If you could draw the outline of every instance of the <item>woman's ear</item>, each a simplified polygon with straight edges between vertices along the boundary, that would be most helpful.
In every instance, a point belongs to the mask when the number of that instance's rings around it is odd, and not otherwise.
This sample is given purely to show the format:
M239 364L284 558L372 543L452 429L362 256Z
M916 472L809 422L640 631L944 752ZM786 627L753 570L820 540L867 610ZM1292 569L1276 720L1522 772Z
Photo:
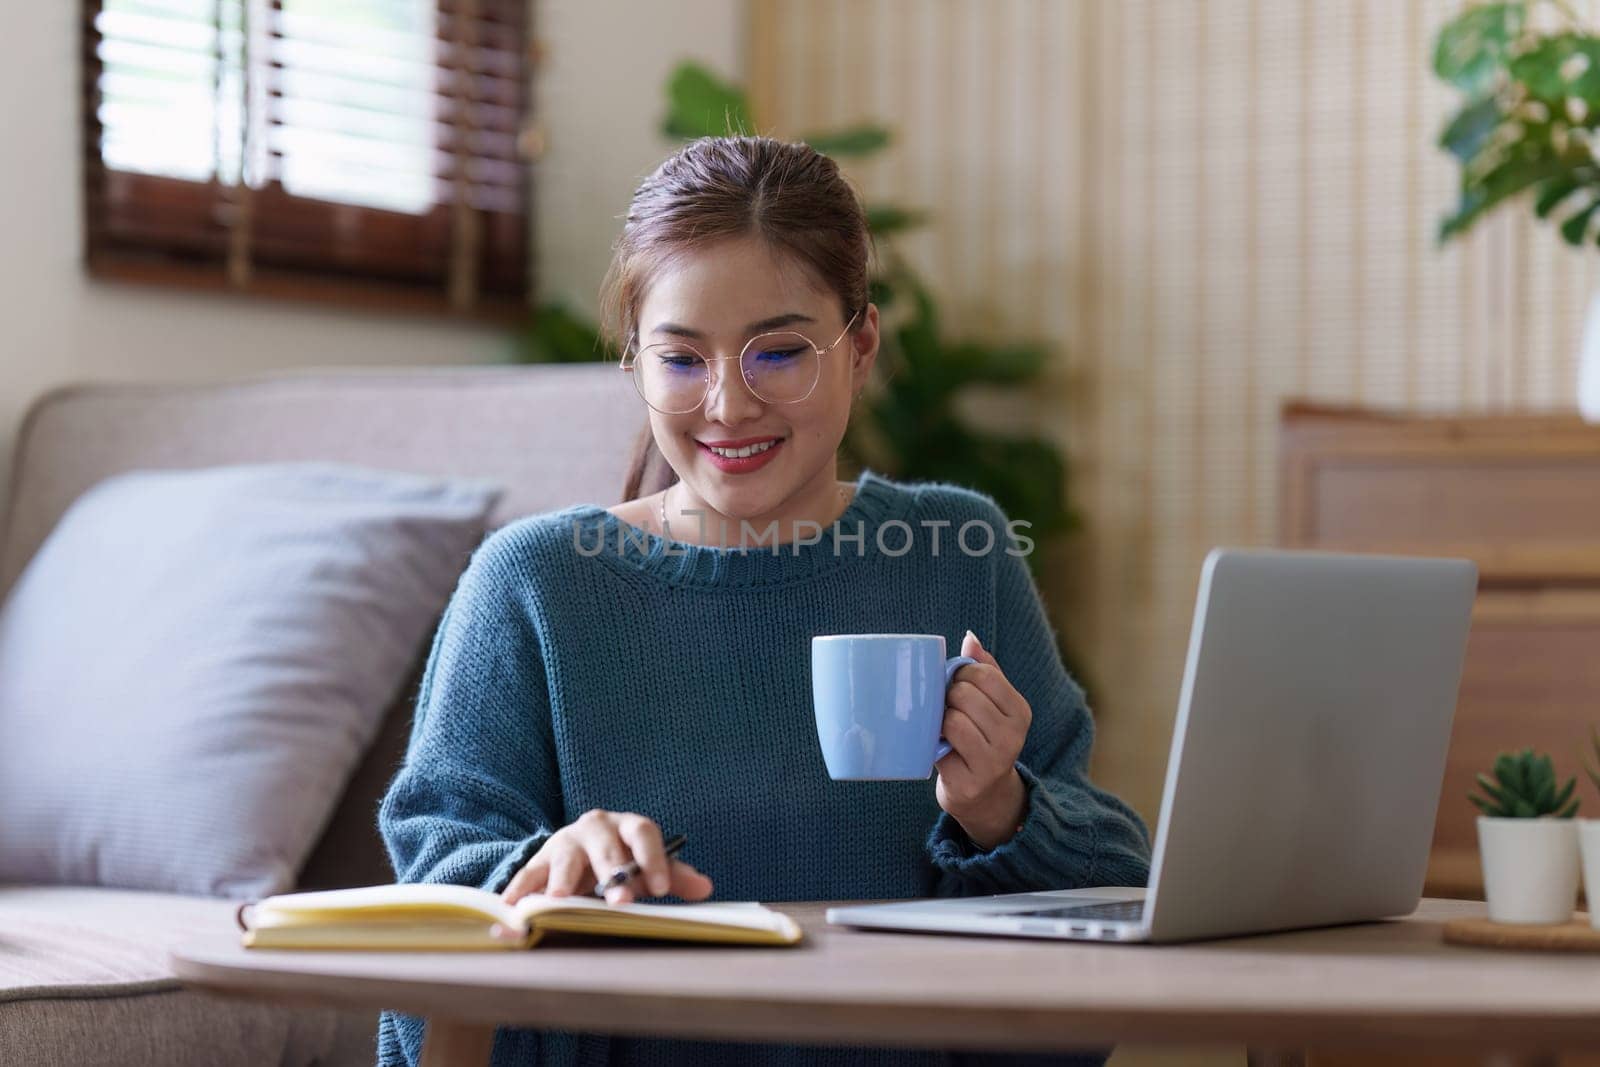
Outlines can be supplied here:
M854 332L851 339L853 356L852 367L863 380L870 371L879 349L880 337L879 331L880 325L878 308L875 304L869 303L862 318L862 326Z

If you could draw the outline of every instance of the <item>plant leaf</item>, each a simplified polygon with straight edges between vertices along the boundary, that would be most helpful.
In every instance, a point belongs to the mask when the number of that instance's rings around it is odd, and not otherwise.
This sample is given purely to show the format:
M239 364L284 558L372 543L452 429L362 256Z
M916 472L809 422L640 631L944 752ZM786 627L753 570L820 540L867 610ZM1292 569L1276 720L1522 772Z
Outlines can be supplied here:
M871 155L886 147L890 141L890 130L884 126L872 123L866 123L836 131L811 134L800 139L822 154L834 157L855 157Z
M1440 135L1439 145L1451 153L1463 164L1477 156L1504 118L1496 96L1486 95L1470 102L1461 108Z
M1572 797L1577 780L1574 775L1554 798L1547 810L1557 810L1565 806Z
M884 235L911 229L923 224L928 218L927 212L914 209L907 209L892 205L869 205L865 210L869 230L875 235Z
M898 337L903 356L913 373L926 373L935 368L940 358L940 348L938 313L931 295L919 281L908 280L907 287L916 311L914 316L899 328Z
M1536 809L1542 813L1553 811L1559 806L1556 802L1556 787L1553 779L1547 779L1541 778L1537 785L1535 794L1530 798Z
M1467 798L1486 815L1493 817L1507 817L1506 812L1501 808L1474 794L1468 793Z
M1567 98L1577 96L1593 108L1600 100L1600 40L1585 33L1568 31L1540 37L1534 46L1510 59L1507 68L1510 76L1524 87L1532 97L1546 104L1554 114L1564 114Z
M1582 183L1576 176L1568 174L1554 176L1547 181L1539 191L1534 207L1535 214L1540 218L1547 218L1553 209L1564 199L1579 188Z
M1519 794L1525 798L1531 797L1536 788L1537 776L1536 756L1531 748L1525 748L1515 755L1513 762L1519 776Z
M881 278L874 278L869 281L868 301L878 306L880 310L886 309L893 305L896 295L894 286Z
M718 78L702 65L687 61L676 66L667 84L668 110L661 126L665 136L687 139L709 136L740 135L754 132L746 95L739 87Z
M518 360L525 363L556 362L567 363L618 360L621 354L604 340L595 326L558 301L549 301L539 306L531 317L526 328L519 337Z
M1503 807L1511 807L1515 800L1515 795L1511 792L1496 785L1485 775L1480 772L1476 776L1477 782L1487 795Z
M968 342L949 346L946 355L947 361L959 370L966 381L989 384L1017 384L1033 380L1049 361L1049 349L1042 345L1015 344L991 346Z
M1068 473L1059 453L1050 442L1032 437L1015 437L975 431L975 458L985 471L983 486L993 497L1009 521L1024 521L1031 524L1020 529L1020 533L1036 540L1077 527L1080 518L1068 507L1065 489ZM1009 547L1004 530L996 530L996 544L1001 549Z
M1556 817L1561 818L1571 818L1577 811L1580 803L1577 799L1573 799L1569 805L1563 810L1556 813Z
M1580 760L1584 770L1595 787L1600 791L1600 771L1586 760ZM1591 741L1595 756L1600 760L1600 725L1591 724Z
M1502 753L1497 756L1492 769L1494 778L1510 793L1514 795L1520 794L1523 787L1520 774L1514 757L1508 753Z
M1473 178L1463 177L1460 199L1455 214L1446 218L1441 225L1439 236L1441 242L1466 232L1479 217L1502 201L1562 172L1564 168L1557 159L1549 155L1530 155L1525 152L1507 157L1483 174Z
M1524 4L1520 2L1504 2L1471 6L1445 24L1439 32L1434 55L1434 70L1438 76L1465 92L1476 95L1486 89L1503 66L1512 46L1521 32L1524 19Z
M1553 767L1548 756L1543 756L1532 759L1528 766L1527 778L1529 787L1528 794L1530 800L1535 800L1544 793L1547 787L1551 790L1553 797L1554 777Z

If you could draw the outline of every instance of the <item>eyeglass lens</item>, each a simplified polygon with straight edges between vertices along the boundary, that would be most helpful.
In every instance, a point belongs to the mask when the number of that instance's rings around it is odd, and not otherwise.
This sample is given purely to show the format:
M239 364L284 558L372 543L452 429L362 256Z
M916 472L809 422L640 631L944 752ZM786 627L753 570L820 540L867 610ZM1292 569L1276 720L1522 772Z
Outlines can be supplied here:
M767 403L793 403L805 398L816 384L821 360L808 338L796 333L771 333L752 338L739 359L740 372L754 394ZM644 399L657 410L672 413L688 412L700 406L708 394L711 376L707 360L697 351L681 342L662 342L639 349L633 364L636 383Z

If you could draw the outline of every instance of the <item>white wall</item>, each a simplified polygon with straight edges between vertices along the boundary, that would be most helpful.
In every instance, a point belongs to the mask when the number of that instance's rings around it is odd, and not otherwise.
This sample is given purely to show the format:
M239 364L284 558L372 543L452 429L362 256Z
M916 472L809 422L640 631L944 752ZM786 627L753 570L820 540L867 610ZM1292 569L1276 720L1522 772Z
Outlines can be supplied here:
M382 314L91 281L82 273L78 4L58 2L11 5L6 34L0 38L0 111L6 155L0 168L0 492L5 491L15 427L27 405L44 391L67 382L121 380L208 380L303 366L455 364L498 360L511 351L504 331L440 319ZM655 133L664 74L682 56L693 55L737 77L743 41L743 0L701 0L627 5L624 21L617 6L578 0L545 0L536 5L536 30L549 44L550 58L535 90L550 131L550 152L537 169L540 275L545 292L590 306L633 184L668 147Z
M539 35L549 44L544 75L536 86L536 110L542 115L551 148L536 171L539 238L538 265L542 295L563 300L593 315L599 286L634 189L676 145L658 133L665 106L664 86L672 67L685 58L697 59L725 78L745 82L745 0L656 0L622 3L587 0L541 0L536 5Z

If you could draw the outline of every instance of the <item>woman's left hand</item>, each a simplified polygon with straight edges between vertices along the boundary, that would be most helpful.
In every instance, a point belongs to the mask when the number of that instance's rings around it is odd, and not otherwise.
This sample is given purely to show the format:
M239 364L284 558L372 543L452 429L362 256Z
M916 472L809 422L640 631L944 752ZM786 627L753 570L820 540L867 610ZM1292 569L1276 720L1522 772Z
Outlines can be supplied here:
M1031 723L1032 711L1026 699L1013 687L993 657L969 629L963 640L960 654L979 661L959 667L947 692L942 734L953 750L937 764L936 798L941 808L958 821L974 843L987 851L1010 839L1022 820L1027 792L1015 767Z

